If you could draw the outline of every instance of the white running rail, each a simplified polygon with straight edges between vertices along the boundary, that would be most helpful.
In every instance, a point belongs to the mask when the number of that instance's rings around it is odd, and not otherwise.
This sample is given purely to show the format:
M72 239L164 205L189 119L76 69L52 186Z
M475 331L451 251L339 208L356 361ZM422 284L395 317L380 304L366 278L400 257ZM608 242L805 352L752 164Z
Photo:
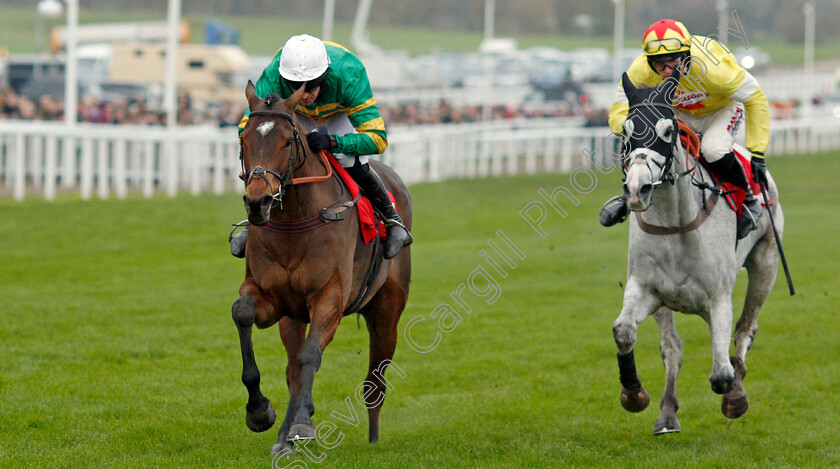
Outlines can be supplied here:
M180 127L171 132L165 128L80 124L72 129L62 123L31 121L0 121L0 196L21 200L28 196L40 196L51 201L60 193L78 193L82 199L115 197L124 198L130 193L138 193L147 198L161 191L171 196L183 192L194 194L240 190L237 129L208 127ZM544 120L517 120L474 124L389 128L389 148L380 159L395 169L407 183L439 181L452 178L469 178L542 172L569 172L576 167L595 164L611 165L617 141L606 128L587 128L565 122ZM828 117L772 122L768 156L839 150L840 146L840 118Z

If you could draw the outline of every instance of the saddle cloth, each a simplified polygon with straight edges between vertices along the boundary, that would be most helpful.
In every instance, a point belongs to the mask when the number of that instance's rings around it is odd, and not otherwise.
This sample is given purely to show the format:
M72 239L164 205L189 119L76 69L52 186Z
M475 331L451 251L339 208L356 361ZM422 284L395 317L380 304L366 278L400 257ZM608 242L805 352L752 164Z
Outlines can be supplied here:
M363 241L367 244L379 234L382 239L386 239L386 227L375 213L371 203L366 197L361 197L356 204ZM331 154L327 153L328 159L333 168L340 177L354 199L359 196L360 192L359 186ZM390 191L387 192L396 209L396 203L394 198Z

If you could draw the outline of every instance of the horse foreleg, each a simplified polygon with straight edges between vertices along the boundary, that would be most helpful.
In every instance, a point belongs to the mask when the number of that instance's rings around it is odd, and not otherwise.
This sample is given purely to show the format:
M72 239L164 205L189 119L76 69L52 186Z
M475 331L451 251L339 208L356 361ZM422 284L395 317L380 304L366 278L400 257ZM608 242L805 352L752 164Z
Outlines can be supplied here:
M675 327L673 310L663 307L658 310L654 316L660 328L660 349L666 373L666 379L664 393L660 403L661 412L655 423L654 430L654 435L677 432L681 430L680 424L676 414L679 407L676 392L676 383L678 374L681 367L682 353L682 344Z
M732 311L731 294L721 294L714 301L708 319L712 345L713 359L713 366L710 381L712 389L716 394L725 394L733 389L735 382L735 371L730 361L729 352L732 330Z
M308 303L310 312L310 327L309 332L298 354L298 362L300 370L300 393L297 401L293 420L286 439L292 441L300 439L315 439L316 435L311 419L315 411L315 407L312 392L315 374L320 367L323 351L333 338L342 317L340 295L333 295L321 294Z
M290 428L298 406L301 387L301 371L298 356L304 342L306 328L306 324L295 321L288 317L284 317L279 322L279 331L287 354L286 381L289 392L289 400L284 419L278 433L278 438L272 449L272 455L282 454L291 455L293 451L293 444L287 440Z
M379 435L379 417L387 388L393 389L393 385L388 382L384 376L385 369L391 364L396 344L398 332L397 327L401 306L395 313L386 307L375 307L367 309L368 313L365 317L367 328L369 332L369 369L365 380L363 384L365 404L369 414L369 442L374 443L378 441ZM402 370L397 367L398 372L404 377Z
M640 412L648 406L650 399L648 392L642 385L636 370L633 349L635 345L637 325L660 306L660 301L654 296L646 292L631 275L628 280L624 295L622 311L614 323L613 328L614 338L619 351L617 356L619 367L621 387L621 405L630 412Z
M263 396L260 390L260 373L255 360L252 339L252 331L256 315L256 306L254 301L249 295L245 294L235 301L232 307L232 316L238 330L240 341L243 364L242 381L248 391L249 397L246 406L246 423L249 429L255 432L261 432L269 429L274 423L276 416L275 412L267 398Z

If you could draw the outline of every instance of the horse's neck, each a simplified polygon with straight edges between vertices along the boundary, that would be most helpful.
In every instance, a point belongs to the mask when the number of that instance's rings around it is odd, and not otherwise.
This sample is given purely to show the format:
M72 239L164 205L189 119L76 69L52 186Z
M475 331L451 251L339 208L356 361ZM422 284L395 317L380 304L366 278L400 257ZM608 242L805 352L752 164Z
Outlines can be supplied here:
M320 213L321 209L325 208L339 198L340 193L334 180L331 178L325 181L294 184L288 187L283 198L282 207L275 207L272 218L287 221L294 221L311 217ZM327 170L321 162L317 155L309 155L302 166L294 171L293 177L296 179L300 178L325 175Z
M703 204L701 191L691 183L692 175L686 175L679 178L675 184L664 182L653 191L653 199L650 214L650 218L656 217L657 220L645 218L649 223L657 223L666 226L682 226L694 220ZM671 170L673 175L682 175L688 168L684 153L674 157ZM708 173L700 166L695 171L703 171L703 179L708 180ZM694 161L689 161L688 164L694 165Z

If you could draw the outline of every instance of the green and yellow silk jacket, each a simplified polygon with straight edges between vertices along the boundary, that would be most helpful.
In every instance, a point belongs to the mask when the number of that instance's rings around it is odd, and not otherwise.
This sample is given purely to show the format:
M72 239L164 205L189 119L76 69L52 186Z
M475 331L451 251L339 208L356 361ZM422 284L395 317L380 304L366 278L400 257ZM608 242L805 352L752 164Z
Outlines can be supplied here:
M295 112L321 123L327 118L338 113L345 113L358 134L336 135L337 147L333 152L353 156L380 154L387 148L387 136L384 123L371 90L365 67L358 58L341 45L324 41L330 61L330 65L326 80L321 86L317 99L309 106L298 105ZM288 87L278 71L282 48L275 55L271 63L266 67L255 85L256 94L262 98L275 93L285 99L293 94L293 90ZM243 130L248 120L250 108L239 123L239 132Z

